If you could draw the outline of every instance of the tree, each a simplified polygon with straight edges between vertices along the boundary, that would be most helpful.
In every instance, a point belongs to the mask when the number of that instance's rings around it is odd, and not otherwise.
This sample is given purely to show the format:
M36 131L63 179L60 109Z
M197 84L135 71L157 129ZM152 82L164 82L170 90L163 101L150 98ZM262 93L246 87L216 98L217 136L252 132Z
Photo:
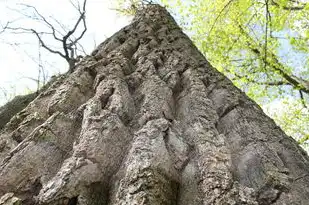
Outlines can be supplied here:
M20 203L25 204L175 204L183 205L190 204L309 204L309 158L293 139L289 137L268 117L264 114L260 107L237 88L225 77L210 65L189 39L181 30L165 9L157 5L149 5L139 9L132 23L105 41L89 56L83 59L74 72L58 80L10 121L1 132L0 157L3 161L0 167L0 204Z
M69 72L73 72L75 66L79 61L82 56L77 54L81 49L85 54L85 52L82 46L79 42L83 37L87 30L86 17L86 6L87 0L84 0L81 6L78 0L76 4L75 4L70 0L73 7L78 11L79 15L75 23L71 29L66 28L60 21L53 17L47 18L42 14L33 6L25 4L20 4L31 11L31 14L23 13L25 12L16 10L27 18L32 19L42 24L47 27L48 31L39 31L34 28L16 27L10 26L14 22L9 22L4 26L2 26L2 30L0 33L4 32L6 30L12 31L18 34L23 34L30 33L35 35L38 40L41 47L45 49L49 52L60 56L62 58L68 63L69 67ZM54 48L55 44L54 46L49 45L47 40L44 40L43 36L52 37L55 42L61 46L60 50ZM81 31L77 30L81 27Z

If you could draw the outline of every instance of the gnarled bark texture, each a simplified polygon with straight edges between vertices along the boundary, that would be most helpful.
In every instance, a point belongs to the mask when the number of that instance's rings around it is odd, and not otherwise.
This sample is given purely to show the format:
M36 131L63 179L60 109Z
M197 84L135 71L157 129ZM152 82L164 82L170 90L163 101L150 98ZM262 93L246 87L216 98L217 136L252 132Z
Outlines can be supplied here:
M157 5L149 5L137 14L132 24L124 28L99 46L91 55L84 58L73 73L56 81L10 121L1 131L0 146L0 204L20 204L107 205L152 205L165 204L170 205L235 204L261 205L265 204L284 205L309 205L309 159L302 149L264 114L259 106L250 99L210 65L179 27L165 9Z

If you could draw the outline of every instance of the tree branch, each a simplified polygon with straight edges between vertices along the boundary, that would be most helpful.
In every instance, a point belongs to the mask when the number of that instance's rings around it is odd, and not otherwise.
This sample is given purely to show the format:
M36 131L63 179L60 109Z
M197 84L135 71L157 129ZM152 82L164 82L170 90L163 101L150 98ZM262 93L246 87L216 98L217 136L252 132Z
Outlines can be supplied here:
M33 6L25 4L19 4L28 8L34 9L33 10L35 11L35 14L39 16L41 20L43 20L44 23L47 24L48 27L52 30L52 34L55 40L60 41L62 41L62 38L61 40L58 36L57 38L56 31L56 30L52 24L48 21L47 20L44 16L40 14L38 10Z
M46 18L33 6L25 4L19 4L34 11L35 17L29 16L27 17L33 19L43 22L52 32L40 32L32 28L28 29L28 28L17 27L17 28L12 27L8 27L8 23L4 28L8 29L15 31L23 31L19 33L26 33L24 32L32 33L36 36L39 41L40 45L45 49L54 54L57 54L66 60L69 65L69 71L72 72L75 66L76 62L78 48L80 47L83 52L83 48L79 42L87 31L86 18L85 20L86 6L87 0L83 0L82 9L79 4L79 2L77 6L70 1L79 14L79 16L72 29L67 31L63 25L58 21L54 18L50 18L56 22L65 33L65 34L56 29L55 25L54 25ZM63 52L54 49L46 44L42 37L43 34L47 34L52 35L55 40L61 42L61 47L62 45ZM83 29L78 37L73 36L76 32L81 23L83 24ZM26 14L19 12L24 15ZM61 35L62 37L58 36Z
M306 5L306 3L302 3L297 1L293 1L296 3L301 4L300 6L285 6L281 5L273 0L271 0L272 5L279 7L285 10L291 10L298 11L304 9Z
M244 29L240 24L239 26L240 30L247 38L247 44L250 51L258 57L262 59L263 62L267 64L271 69L281 75L289 84L293 86L294 89L298 90L302 90L302 92L309 94L309 82L291 74L286 73L284 70L284 66L271 51L267 51L267 55L271 60L271 61L263 57L263 52L259 49L264 47L259 43L256 43Z
M66 35L63 37L62 42L65 55L68 60L70 72L72 72L76 62L74 49L72 47L76 45L76 44L84 35L87 30L86 22L85 20L86 6L87 0L84 0L82 10L81 10L79 5L74 7L77 8L80 15L74 26L72 30L68 31ZM84 29L83 30L81 34L73 41L73 40L69 43L67 42L70 38L75 32L81 22L83 22Z
M214 21L208 33L210 34L214 28L215 25L218 20L221 16L224 11L233 1L234 0L229 0L221 10Z
M43 48L44 48L50 52L56 54L60 55L62 58L66 58L66 56L64 55L59 51L54 50L47 46L44 42L40 36L38 32L33 29L30 29L37 37L39 41Z
M85 8L87 0L84 0L83 7L83 11L79 10L80 16L76 23L75 24L72 30L71 30L63 37L63 41L66 41L76 30L81 21L83 21L83 23L84 29L79 37L74 41L70 44L67 46L71 46L73 45L79 40L83 37L84 34L87 30L87 28L85 20Z
M274 86L289 85L291 85L287 82L285 81L281 81L265 82L267 81L263 82L252 79L250 79L246 76L242 76L238 74L235 73L234 75L238 78L246 78L249 82L254 83L260 85Z
M8 27L10 23L11 22L8 22L4 25L6 26L3 26L1 25L2 28L1 29L0 34L4 32L5 32L5 31Z
M266 71L266 67L267 65L266 61L267 57L267 53L268 37L268 29L269 23L271 20L271 16L269 11L269 7L268 0L265 0L265 20L266 18L265 27L265 40L264 44L265 46L264 57L265 61L264 66L265 71Z
M301 90L299 90L299 92L302 104L303 104L304 108L308 108L306 104L306 102L304 98L303 91Z

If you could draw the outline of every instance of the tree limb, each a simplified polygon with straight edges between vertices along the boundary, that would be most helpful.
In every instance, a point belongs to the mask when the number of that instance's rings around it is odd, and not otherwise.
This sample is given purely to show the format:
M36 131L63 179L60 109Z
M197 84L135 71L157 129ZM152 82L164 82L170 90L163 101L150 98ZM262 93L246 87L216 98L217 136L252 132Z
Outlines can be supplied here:
M303 91L301 90L299 90L299 92L302 104L303 104L304 108L308 108L306 104L306 102L304 98Z
M56 54L60 55L62 58L66 58L66 56L65 56L59 51L54 50L47 46L44 42L40 36L38 32L33 29L30 29L37 37L43 48L44 48L50 52Z
M39 16L41 20L43 20L44 23L52 30L52 34L55 40L60 41L61 41L63 40L59 38L56 34L56 30L52 24L48 21L47 20L44 16L40 14L38 10L33 6L25 4L19 4L28 8L34 9L33 10L35 11L35 14Z
M64 35L46 18L33 6L25 4L19 4L25 7L33 10L36 16L34 19L43 22L52 32L40 32L32 28L28 29L29 28L15 27L17 28L12 27L8 27L8 23L4 28L9 29L15 32L18 31L22 31L21 33L27 32L32 33L36 36L39 41L40 45L45 49L50 52L58 55L65 59L69 65L69 71L72 72L75 66L76 62L78 47L81 47L82 52L84 50L79 42L86 32L87 31L86 18L85 20L86 6L87 0L83 0L82 9L79 4L79 2L77 6L71 2L75 9L77 9L79 16L72 29L67 31L61 23L54 18L51 18L66 32ZM56 50L46 44L42 37L43 33L44 34L52 35L55 40L62 43L61 44L63 51ZM73 35L76 33L77 29L82 22L83 29L79 36L75 38ZM28 17L33 19L34 18L29 16Z
M234 75L238 78L246 78L249 82L254 83L260 85L274 86L289 85L291 85L288 82L284 81L276 81L268 82L264 81L263 83L263 81L259 81L252 79L250 79L246 76L242 76L238 74L234 73Z
M5 32L5 31L8 27L10 22L8 22L4 25L6 26L3 26L1 25L2 28L1 29L0 34L4 32Z
M285 10L291 10L298 11L304 9L306 5L306 3L302 3L298 1L294 1L295 3L300 4L302 5L298 6L285 6L281 5L273 0L271 0L272 5L279 7Z
M215 25L218 20L221 16L225 9L227 9L229 6L233 1L234 0L229 0L221 10L214 21L208 33L210 34L214 28Z
M267 56L268 58L266 60L263 56L263 51L260 49L264 47L259 43L255 42L250 36L244 29L240 24L239 27L241 31L247 38L247 44L250 51L258 57L260 57L264 63L265 63L274 71L281 75L289 84L293 86L294 89L298 90L302 90L302 92L309 94L309 81L307 81L291 74L286 73L284 70L284 66L271 51L267 50Z

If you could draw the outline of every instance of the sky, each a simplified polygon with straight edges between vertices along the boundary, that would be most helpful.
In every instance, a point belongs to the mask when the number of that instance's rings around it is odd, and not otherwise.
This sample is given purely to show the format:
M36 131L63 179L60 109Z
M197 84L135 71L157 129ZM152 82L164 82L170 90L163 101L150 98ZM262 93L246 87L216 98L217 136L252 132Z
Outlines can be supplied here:
M39 47L37 38L32 34L22 34L2 33L0 36L0 67L1 71L0 80L0 106L15 95L26 94L32 90L36 90L37 84L33 79L37 79L39 67L39 59L46 70L49 77L67 71L68 67L65 61L60 56L50 53ZM71 5L69 0L55 0L51 1L43 0L0 0L0 25L4 25L9 21L15 21L10 25L13 27L35 28L38 30L46 30L45 26L24 16L22 16L20 12L26 13L32 15L31 10L27 10L20 4L25 4L33 6L43 15L47 18L51 17L56 19L69 28L75 23L78 17L78 13L75 8ZM87 31L82 40L80 41L87 53L91 53L94 48L110 36L126 25L130 23L130 18L119 15L112 4L112 0L88 0L86 10ZM51 45L55 45L51 39L46 39ZM57 48L61 49L61 45ZM41 58L39 58L40 52Z

